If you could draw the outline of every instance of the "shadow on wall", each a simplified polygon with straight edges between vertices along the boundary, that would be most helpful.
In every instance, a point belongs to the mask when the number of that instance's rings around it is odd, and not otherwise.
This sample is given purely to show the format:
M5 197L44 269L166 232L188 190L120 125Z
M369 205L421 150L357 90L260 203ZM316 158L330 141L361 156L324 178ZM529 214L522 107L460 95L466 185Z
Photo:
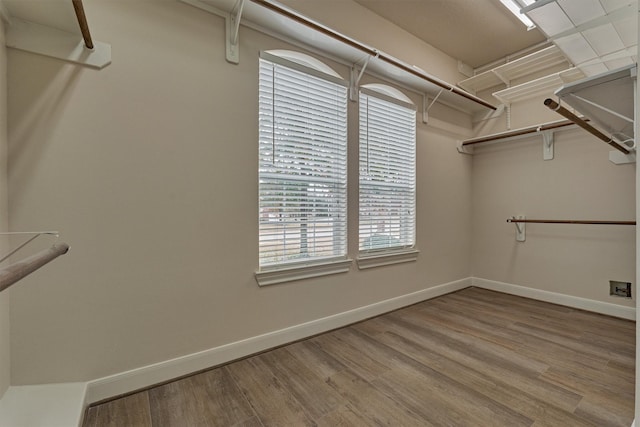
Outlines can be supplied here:
M12 99L12 109L8 112L9 118L8 123L17 123L8 129L9 139L9 177L12 189L12 203L19 203L21 190L32 176L46 154L46 147L52 135L45 133L45 129L56 128L55 123L64 120L65 110L80 75L84 70L76 65L64 63L56 59L49 59L44 61L39 57L34 57L38 65L33 67L16 69L12 68L11 55L34 55L9 49L8 73L33 74L36 78L21 80L29 82L29 87L9 88L9 93L13 89L20 93L20 97ZM20 118L18 122L13 117Z

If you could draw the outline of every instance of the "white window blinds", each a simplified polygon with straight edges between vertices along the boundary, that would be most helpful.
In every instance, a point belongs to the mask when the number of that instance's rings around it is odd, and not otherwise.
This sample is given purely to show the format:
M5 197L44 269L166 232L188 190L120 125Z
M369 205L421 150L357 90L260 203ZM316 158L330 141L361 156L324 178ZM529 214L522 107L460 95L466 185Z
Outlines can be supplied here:
M359 248L361 252L406 248L414 246L415 238L415 155L416 143L415 106L363 89L360 93L359 112L360 137L359 154Z
M296 262L341 257L346 256L347 182L347 91L345 82L315 70L272 57L260 60L259 83L259 263L261 268Z

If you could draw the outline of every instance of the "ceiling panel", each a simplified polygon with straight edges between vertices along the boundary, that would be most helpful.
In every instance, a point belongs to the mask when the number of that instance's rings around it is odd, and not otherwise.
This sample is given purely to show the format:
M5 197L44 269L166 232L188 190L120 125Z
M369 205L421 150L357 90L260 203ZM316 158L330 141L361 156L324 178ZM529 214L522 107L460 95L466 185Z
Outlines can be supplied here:
M637 44L637 19L635 16L631 16L631 17L618 21L613 24L617 31L625 47L633 46Z
M611 12L622 7L627 5L631 3L633 3L633 1L625 0L600 0L600 1L604 8L607 13Z
M607 24L583 32L583 34L586 39L593 48L599 57L600 56L605 55L610 52L623 50L625 47L616 30L612 24Z
M560 33L574 28L574 24L557 3L552 2L532 10L526 14L530 17L530 18L547 36L551 37Z
M559 39L555 41L558 46L569 58L574 64L579 65L584 62L599 57L594 50L584 37L579 33Z
M590 76L603 71L636 62L637 50L637 0L557 0L546 2L534 3L525 9L528 16L564 53L570 60L586 74ZM573 23L568 26L568 21Z
M603 16L605 12L599 0L558 0L558 3L571 20L575 26L583 24L599 16Z

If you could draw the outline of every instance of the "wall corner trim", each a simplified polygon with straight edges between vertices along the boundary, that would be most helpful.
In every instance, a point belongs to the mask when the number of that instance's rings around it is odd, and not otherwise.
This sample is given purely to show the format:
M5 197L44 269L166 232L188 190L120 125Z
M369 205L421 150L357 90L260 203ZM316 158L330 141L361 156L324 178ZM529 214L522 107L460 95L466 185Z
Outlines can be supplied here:
M471 279L473 286L484 289L496 291L561 305L588 311L625 319L632 320L636 320L636 308L630 307L573 296L559 293L541 290L513 284L480 278L474 277Z

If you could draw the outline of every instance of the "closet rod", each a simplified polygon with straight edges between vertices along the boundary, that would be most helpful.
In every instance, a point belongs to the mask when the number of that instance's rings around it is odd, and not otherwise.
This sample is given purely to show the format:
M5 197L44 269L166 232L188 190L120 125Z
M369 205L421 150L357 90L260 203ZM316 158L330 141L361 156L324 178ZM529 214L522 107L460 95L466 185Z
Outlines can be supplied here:
M548 97L544 102L544 105L570 120L585 130L611 146L625 154L631 153L626 148L614 141L612 137L607 136L570 111L563 107L558 103Z
M85 44L88 49L93 49L94 47L90 32L85 14L83 5L82 0L72 0L73 5L78 22Z
M268 0L250 0L253 2L288 18L305 26L321 33L372 56L377 57L383 61L411 74L429 82L441 88L454 93L492 110L497 110L497 107L458 88L440 80L429 76L403 63L392 57L363 44L331 29L315 22L301 15Z
M65 243L59 243L61 244L54 245L50 248L42 251L20 261L6 267L0 270L0 291L2 291L21 279L48 263L59 256L68 252L69 246Z
M636 221L611 221L589 220L557 220L535 219L521 219L511 218L506 220L509 223L539 223L562 224L580 224L603 225L636 225Z
M535 133L559 128L569 126L576 125L572 121L568 120L548 123L542 125L527 127L480 137L465 140L461 143L464 146L472 145L487 142Z

